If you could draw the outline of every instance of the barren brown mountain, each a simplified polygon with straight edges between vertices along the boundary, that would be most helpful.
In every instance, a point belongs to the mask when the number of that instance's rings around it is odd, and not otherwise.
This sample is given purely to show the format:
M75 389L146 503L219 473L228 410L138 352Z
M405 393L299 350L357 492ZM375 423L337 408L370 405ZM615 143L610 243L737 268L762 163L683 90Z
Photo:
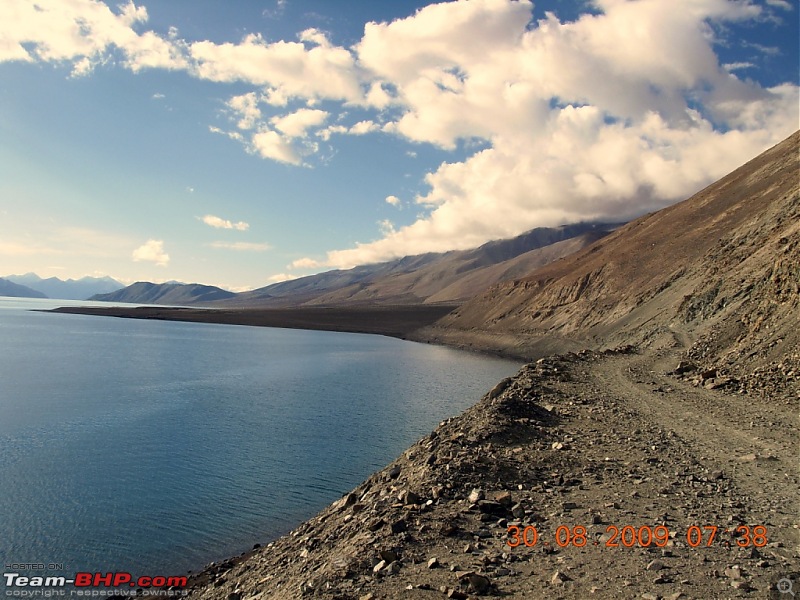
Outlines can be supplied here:
M498 350L521 356L541 354L540 348L573 348L619 343L647 343L648 339L670 329L714 336L713 355L716 360L736 360L752 358L741 354L756 347L767 353L761 358L776 360L790 348L797 348L798 301L800 288L800 214L798 156L799 132L686 201L631 222L600 241L575 254L539 269L528 277L492 287L418 335L422 339Z
M797 432L800 397L799 299L800 295L800 132L683 203L635 221L584 250L514 282L498 285L416 334L416 338L538 358L496 386L463 415L444 422L395 461L287 535L237 558L210 565L193 580L193 597L228 600L318 598L349 600L476 598L488 596L518 599L645 599L785 598L800 591L800 443ZM554 348L562 354L539 358Z
M511 239L491 241L475 249L411 256L383 263L362 266L346 270L335 270L276 284L241 294L220 304L226 306L272 308L309 306L404 305L436 303L459 304L496 283L524 275L541 266L570 254L601 238L617 226L613 224L580 223L553 228L538 228Z

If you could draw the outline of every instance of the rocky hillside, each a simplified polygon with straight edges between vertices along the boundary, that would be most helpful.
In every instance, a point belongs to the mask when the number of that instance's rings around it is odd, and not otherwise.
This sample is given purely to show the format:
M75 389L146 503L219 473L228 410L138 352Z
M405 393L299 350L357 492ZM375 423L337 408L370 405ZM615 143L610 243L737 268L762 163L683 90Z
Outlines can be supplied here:
M631 223L584 250L514 282L498 285L417 334L419 338L539 358L497 386L463 415L446 421L394 462L287 535L239 557L208 566L192 581L192 596L210 600L321 598L343 600L470 598L661 599L778 598L788 582L797 590L800 585L800 447L795 425L800 408L800 352L797 329L800 274L799 133L687 201ZM542 354L563 347L595 347L541 358Z
M174 283L156 284L148 282L137 282L118 291L107 294L99 294L91 297L90 300L97 301L118 302L142 304L158 304L178 306L192 304L202 304L232 298L235 294L217 287L198 284L186 284Z
M272 285L238 295L234 300L226 302L226 306L257 307L287 307L323 305L383 304L460 303L474 296L494 284L519 277L555 260L573 253L602 237L617 225L581 223L554 228L538 228L511 239L493 241L471 250L410 256L384 263L360 266L347 270L336 270Z
M703 341L692 355L736 371L760 369L800 372L790 355L798 348L800 288L800 131L686 201L632 222L576 254L541 268L529 276L490 288L418 336L422 339L491 348L523 356L539 354L542 349L570 349L619 343L645 343L669 329L685 329Z
M796 528L798 500L797 440L790 429L770 427L798 409L784 405L754 407L746 396L728 395L665 374L681 348L666 338L658 356L641 355L627 347L601 353L587 351L539 360L501 383L465 414L446 421L383 470L284 537L237 558L210 565L192 581L192 597L211 600L324 598L342 600L419 599L499 597L522 600L553 598L659 599L768 598L782 577L800 577L800 537ZM743 437L737 420L743 418L751 424Z

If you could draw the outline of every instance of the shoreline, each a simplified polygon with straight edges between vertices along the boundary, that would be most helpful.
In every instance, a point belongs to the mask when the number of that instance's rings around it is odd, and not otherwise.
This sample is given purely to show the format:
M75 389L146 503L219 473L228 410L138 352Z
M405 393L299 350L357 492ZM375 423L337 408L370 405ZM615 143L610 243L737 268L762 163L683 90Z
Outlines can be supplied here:
M385 335L405 339L414 331L431 324L452 311L458 305L416 305L345 307L305 307L285 309L279 308L264 309L252 308L223 309L211 308L136 306L132 307L74 307L66 306L44 311L48 312L124 318L254 326Z
M594 344L544 332L538 335L491 334L477 329L467 330L437 327L436 323L457 308L458 304L418 304L414 305L362 305L349 307L333 306L287 308L244 308L222 309L203 307L110 306L106 307L65 306L41 311L42 312L137 319L280 328L379 335L420 343L436 345L478 354L528 363L546 356L592 348Z

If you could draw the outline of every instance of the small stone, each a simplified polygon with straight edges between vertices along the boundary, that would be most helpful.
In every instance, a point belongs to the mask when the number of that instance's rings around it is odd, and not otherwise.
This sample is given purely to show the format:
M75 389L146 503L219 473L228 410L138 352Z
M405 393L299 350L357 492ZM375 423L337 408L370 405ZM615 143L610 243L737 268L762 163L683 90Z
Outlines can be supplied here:
M398 499L405 505L418 505L422 503L422 498L415 493L408 490L406 490L399 495Z
M495 502L486 500L482 500L478 502L480 512L485 514L498 516L502 516L506 514L506 509L502 504Z
M468 497L468 501L474 504L481 500L485 499L485 493L480 489L476 489L478 488L472 490Z
M572 579L562 572L557 570L554 574L551 579L551 583L555 585L562 585Z
M382 560L383 560L388 564L399 560L401 558L397 552L390 550L380 550L379 554Z
M381 560L372 569L373 573L377 574L387 566L387 562L385 560Z
M339 512L355 504L357 500L357 496L351 492L341 499L338 504L337 509Z
M391 526L391 531L396 534L401 533L406 531L408 527L406 522L403 518L399 520L394 522Z
M448 598L455 600L468 600L468 595L465 593L455 589L448 589L446 594Z
M647 564L646 569L649 571L658 571L664 568L664 566L663 562L657 559L651 561Z
M429 559L427 563L427 568L429 569L433 569L438 568L441 566L438 560L439 559L435 557L430 559Z
M746 580L736 579L731 581L731 586L736 589L746 591L750 589L750 584Z
M732 579L741 579L742 574L741 573L741 569L738 567L731 567L724 570L725 575Z
M488 577L476 573L472 573L467 578L471 589L478 594L482 595L488 592L491 588L491 582Z
M507 491L497 492L494 496L494 501L509 507L513 505L513 501L511 493Z
M643 593L640 597L644 600L659 600L659 596L655 594L651 593L647 592L649 593Z
M395 479L399 476L401 472L401 468L398 466L393 466L388 473L389 478Z
M359 597L359 600L376 600L376 597L374 593L370 592L366 594Z

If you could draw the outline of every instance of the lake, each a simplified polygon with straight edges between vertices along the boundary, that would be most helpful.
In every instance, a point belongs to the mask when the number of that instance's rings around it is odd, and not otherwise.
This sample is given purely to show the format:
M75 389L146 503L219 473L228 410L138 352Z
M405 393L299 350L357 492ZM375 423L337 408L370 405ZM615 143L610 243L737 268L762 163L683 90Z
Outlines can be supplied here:
M49 571L47 575L71 575L78 571L127 571L136 575L179 574L262 544L292 529L388 463L445 418L456 415L475 402L499 380L516 372L521 363L373 335L110 318L30 311L81 302L0 298L0 554L5 563L63 563L63 571Z

